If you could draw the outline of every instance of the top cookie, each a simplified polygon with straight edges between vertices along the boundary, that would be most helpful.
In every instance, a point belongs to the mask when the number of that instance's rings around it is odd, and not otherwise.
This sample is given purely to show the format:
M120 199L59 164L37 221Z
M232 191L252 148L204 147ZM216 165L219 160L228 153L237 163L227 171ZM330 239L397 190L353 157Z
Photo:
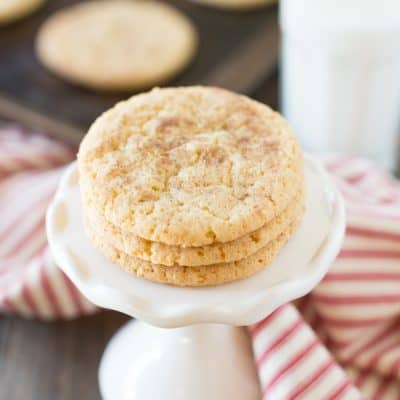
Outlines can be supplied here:
M55 73L73 82L92 88L106 90L125 90L151 86L157 83L164 82L185 67L192 57L197 45L197 34L191 22L182 14L172 7L162 2L139 0L97 0L81 3L61 10L48 19L40 29L36 45L38 55L42 63Z
M217 242L231 241L258 229L285 209L303 183L303 157L296 140L284 119L265 105L222 89L203 87L155 89L120 103L97 119L82 142L78 156L81 190L86 204L97 209L105 219L124 230L146 239L180 246L202 246Z

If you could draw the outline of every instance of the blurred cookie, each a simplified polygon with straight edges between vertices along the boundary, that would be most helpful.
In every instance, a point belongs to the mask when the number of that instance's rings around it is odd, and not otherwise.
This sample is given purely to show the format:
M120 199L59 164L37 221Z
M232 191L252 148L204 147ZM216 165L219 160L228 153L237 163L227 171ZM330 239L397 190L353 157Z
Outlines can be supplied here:
M0 0L0 24L11 22L18 19L23 17L31 13L37 9L45 0Z
M177 10L170 6L161 2L140 0L96 0L78 4L60 11L48 19L41 28L37 38L36 47L39 59L51 71L69 81L91 88L103 90L131 90L164 82L173 77L185 67L193 57L197 44L197 34L191 22Z
M220 8L231 9L238 9L249 10L249 9L261 7L269 5L276 4L278 0L192 0L192 1L203 4Z

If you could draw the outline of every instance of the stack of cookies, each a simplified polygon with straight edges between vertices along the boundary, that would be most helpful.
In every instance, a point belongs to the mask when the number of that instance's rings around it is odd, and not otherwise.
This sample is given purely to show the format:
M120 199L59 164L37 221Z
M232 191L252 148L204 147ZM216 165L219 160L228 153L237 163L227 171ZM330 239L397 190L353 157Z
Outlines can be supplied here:
M120 103L99 117L89 130L80 147L78 159L85 227L87 234L97 249L108 259L134 275L157 282L182 286L216 285L248 277L268 266L274 259L296 229L303 215L305 190L302 152L284 119L265 105L222 89L203 87L155 89Z

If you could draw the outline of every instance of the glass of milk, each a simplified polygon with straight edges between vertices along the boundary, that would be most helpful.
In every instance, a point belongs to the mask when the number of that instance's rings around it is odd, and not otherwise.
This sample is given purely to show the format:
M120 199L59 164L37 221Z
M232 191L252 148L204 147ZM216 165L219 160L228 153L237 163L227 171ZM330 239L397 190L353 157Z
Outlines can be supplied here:
M281 0L280 18L282 33L282 74L281 91L283 112L300 138L305 149L320 152L338 152L361 155L374 159L390 170L394 170L399 151L400 123L400 0Z

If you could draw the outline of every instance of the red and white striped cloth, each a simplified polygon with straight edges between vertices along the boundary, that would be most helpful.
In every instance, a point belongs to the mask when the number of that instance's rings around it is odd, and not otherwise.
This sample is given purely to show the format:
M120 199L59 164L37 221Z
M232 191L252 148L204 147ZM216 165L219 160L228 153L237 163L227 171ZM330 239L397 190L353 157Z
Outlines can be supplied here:
M284 400L295 399L327 400L332 399L366 399L383 400L400 399L400 185L368 160L338 157L325 157L324 162L345 197L348 214L347 234L342 251L323 282L309 295L293 304L282 306L264 320L249 328L263 392L263 399ZM44 229L44 218L46 207L55 190L64 164L74 159L74 150L38 134L25 133L15 126L0 127L0 311L43 319L70 318L93 312L96 308L78 292L69 280L53 263L47 247Z
M55 192L64 165L74 159L76 153L73 149L38 134L28 134L13 126L0 127L0 309L27 317L32 317L45 319L74 317L95 311L95 307L79 293L69 280L53 262L49 253L45 231L45 214L48 204Z

